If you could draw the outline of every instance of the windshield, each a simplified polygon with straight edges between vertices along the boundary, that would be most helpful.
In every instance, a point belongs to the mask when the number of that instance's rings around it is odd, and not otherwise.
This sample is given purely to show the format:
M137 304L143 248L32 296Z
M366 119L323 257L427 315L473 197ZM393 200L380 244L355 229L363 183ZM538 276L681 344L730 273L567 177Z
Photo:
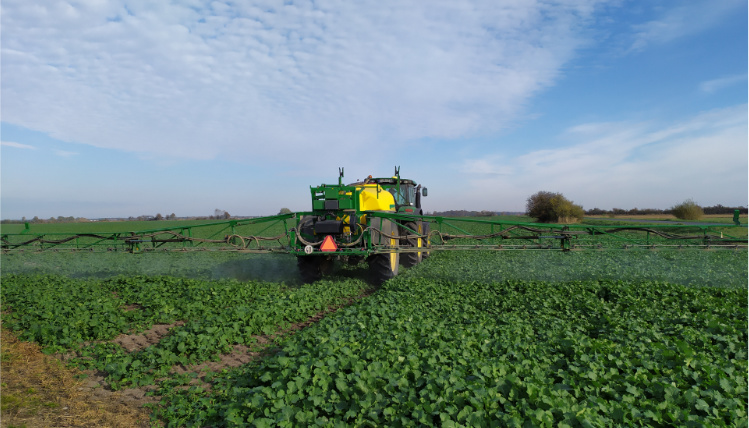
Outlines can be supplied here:
M393 186L387 190L394 196L395 201L397 205L414 205L416 197L416 187L412 184L402 184L401 187L400 192L398 192L397 186Z

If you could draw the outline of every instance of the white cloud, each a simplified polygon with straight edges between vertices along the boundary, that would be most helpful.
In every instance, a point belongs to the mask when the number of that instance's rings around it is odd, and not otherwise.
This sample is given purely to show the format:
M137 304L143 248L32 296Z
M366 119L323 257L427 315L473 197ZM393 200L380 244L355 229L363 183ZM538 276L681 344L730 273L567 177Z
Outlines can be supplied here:
M36 147L35 147L31 145L14 142L8 141L1 141L0 145L4 146L17 148L21 149L25 149L36 150Z
M499 4L492 1L408 3L400 2L271 2L261 5L198 2L171 4L147 2L40 3L10 0L2 2L3 121L46 133L57 139L160 156L197 158L228 157L256 162L269 156L304 165L310 158L345 159L356 157L385 158L405 141L423 138L455 138L497 131L519 115L530 97L557 80L560 70L582 42L578 34L597 4L595 0L556 2L515 0Z
M467 159L462 165L462 172L472 177L470 189L496 189L483 197L503 201L506 205L490 209L523 210L525 198L539 190L558 191L589 208L597 207L604 208L665 208L691 197L703 204L746 204L748 188L747 105L742 105L702 113L685 121L665 126L651 123L593 123L570 128L564 138L580 142L554 149L532 151L512 158L490 155L481 159ZM477 195L466 195L466 200L475 200Z
M737 84L747 81L747 74L738 74L736 75L728 76L720 78L702 82L699 86L701 91L711 94L723 89L731 86Z

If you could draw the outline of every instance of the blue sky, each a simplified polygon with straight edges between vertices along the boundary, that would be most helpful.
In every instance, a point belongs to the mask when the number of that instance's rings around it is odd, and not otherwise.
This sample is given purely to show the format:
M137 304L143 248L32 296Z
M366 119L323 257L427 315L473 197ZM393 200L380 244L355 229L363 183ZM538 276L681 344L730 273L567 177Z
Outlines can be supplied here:
M426 211L451 209L523 211L527 197L540 190L560 192L585 208L667 208L690 198L702 205L747 205L749 176L747 89L747 4L745 0L641 1L615 0L410 2L394 1L260 1L256 2L44 1L3 0L1 8L1 147L0 218L61 216L118 217L175 213L179 216L209 215L219 208L233 215L272 215L283 207L301 211L310 208L309 185L337 182L338 167L345 167L346 181L392 174L393 166L430 189L424 204Z

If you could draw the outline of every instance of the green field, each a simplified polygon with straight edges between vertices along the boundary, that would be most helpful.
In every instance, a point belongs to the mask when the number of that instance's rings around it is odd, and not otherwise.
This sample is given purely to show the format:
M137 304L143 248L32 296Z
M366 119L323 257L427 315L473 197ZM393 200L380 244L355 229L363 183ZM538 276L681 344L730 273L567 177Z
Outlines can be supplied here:
M160 220L158 221L99 221L77 222L43 223L29 223L29 233L111 233L137 231L176 227L191 226L214 223L218 220ZM1 224L0 229L3 233L21 233L25 228L24 224Z
M374 293L347 305L368 290L365 265L339 267L327 280L309 286L300 283L293 256L228 253L27 253L2 255L3 324L25 340L38 341L47 351L74 355L67 363L104 373L110 388L143 388L160 399L152 417L168 426L395 426L412 425L465 426L555 426L676 425L747 426L747 257L745 251L633 251L601 252L440 252L391 280ZM112 340L124 333L141 333L155 324L173 324L174 328L157 342L130 352ZM205 362L218 363L238 346L260 354L239 367L206 368ZM328 315L293 335L288 334L315 315Z

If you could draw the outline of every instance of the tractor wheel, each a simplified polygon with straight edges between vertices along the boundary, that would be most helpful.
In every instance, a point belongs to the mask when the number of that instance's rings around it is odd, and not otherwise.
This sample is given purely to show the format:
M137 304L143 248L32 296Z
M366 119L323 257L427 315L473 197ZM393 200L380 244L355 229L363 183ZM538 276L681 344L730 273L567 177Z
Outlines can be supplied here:
M399 258L399 253L390 253L386 254L376 254L371 256L367 259L369 266L369 277L372 284L377 285L381 285L386 281L394 277L398 274Z
M369 274L370 282L376 285L380 285L398 274L400 258L398 252L392 250L392 252L373 254L367 260L369 267ZM373 220L376 226L382 233L373 232L372 242L381 246L388 246L392 248L397 248L400 242L397 224L389 220L377 218Z
M419 251L420 252L408 252L402 253L400 260L400 264L408 268L415 266L422 261L423 252ZM415 234L411 230L416 231L419 235L423 234L422 229L422 222L408 222L403 225L410 230L404 229L402 228L401 235L411 235ZM422 248L424 239L420 238L401 238L401 245L410 248Z
M314 283L322 278L322 258L313 256L297 256L297 265L301 276L304 283Z

